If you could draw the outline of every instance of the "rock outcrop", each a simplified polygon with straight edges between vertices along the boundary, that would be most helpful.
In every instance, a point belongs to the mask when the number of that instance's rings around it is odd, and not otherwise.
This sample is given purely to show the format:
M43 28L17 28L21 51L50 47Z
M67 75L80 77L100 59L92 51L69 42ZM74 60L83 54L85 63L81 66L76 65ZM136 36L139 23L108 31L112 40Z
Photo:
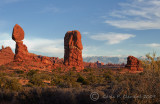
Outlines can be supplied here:
M18 24L16 24L13 29L12 38L16 43L15 58L14 56L15 61L22 61L28 58L29 57L29 53L25 44L24 45L22 40L24 39L24 34L25 36L24 31Z
M64 64L67 66L71 66L80 68L77 70L81 70L85 67L83 67L83 63L82 52L83 48L81 40L81 35L79 31L75 30L73 31L69 31L65 34L64 41L64 51L65 49L64 58Z
M3 45L1 50L0 48L0 65L2 65L12 62L14 59L14 54L10 47L3 48L5 47Z
M87 62L83 62L84 68L98 68L97 63Z
M132 71L143 71L143 69L141 63L136 57L132 56L128 56L127 61L127 63L126 68Z
M98 67L103 67L104 65L104 63L102 62L97 61L96 63Z

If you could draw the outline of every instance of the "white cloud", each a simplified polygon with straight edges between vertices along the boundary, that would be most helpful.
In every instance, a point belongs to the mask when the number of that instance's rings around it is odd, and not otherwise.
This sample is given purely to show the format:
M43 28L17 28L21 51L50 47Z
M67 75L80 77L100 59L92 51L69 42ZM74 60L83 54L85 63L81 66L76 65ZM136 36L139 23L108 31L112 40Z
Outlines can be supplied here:
M106 23L119 28L134 29L138 30L155 29L160 29L160 0L133 0L128 3L120 3L120 8L119 10L115 10L110 13L110 16L113 18L109 20L107 20L104 22Z
M30 51L38 52L48 54L50 56L57 55L62 57L64 53L63 39L62 41L62 39L52 40L48 39L44 39L38 38L40 39L32 39L28 40L30 39L25 39L24 42L27 46Z
M160 47L160 44L156 43L152 43L150 44L144 44L145 46L155 48Z
M90 33L88 32L82 32L82 34L87 35Z
M131 34L116 33L99 33L101 34L94 35L89 38L96 40L107 41L107 43L112 45L113 44L117 44L121 42L130 38L132 38L136 36Z
M35 54L39 54L46 55L54 57L63 57L64 53L63 39L54 39L56 40L52 39L54 40L48 39L44 39L40 38L36 39L32 38L34 39L24 39L24 44L28 47L28 51L30 52L34 52ZM7 33L1 33L0 36L1 37L0 41L0 45L9 46L14 50L15 50L15 43L12 39L10 35Z

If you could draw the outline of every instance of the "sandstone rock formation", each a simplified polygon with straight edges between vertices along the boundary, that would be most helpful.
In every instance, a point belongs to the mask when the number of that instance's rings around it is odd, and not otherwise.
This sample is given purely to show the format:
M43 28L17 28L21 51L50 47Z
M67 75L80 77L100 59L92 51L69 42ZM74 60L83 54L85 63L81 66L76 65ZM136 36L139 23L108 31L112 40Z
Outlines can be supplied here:
M64 47L65 51L64 56L64 64L68 66L70 66L79 67L80 69L80 70L84 68L83 66L83 62L82 53L83 48L81 40L81 35L79 31L75 30L73 31L69 31L65 34L64 41Z
M24 45L22 40L24 39L24 32L22 28L17 24L16 24L13 29L12 38L16 43L15 58L14 56L16 62L17 61L22 61L26 59L30 56L27 49L26 45Z
M104 66L104 63L102 62L97 61L96 63L98 67L100 67Z
M3 48L5 47L3 45L1 50L0 48L0 65L3 65L13 61L14 59L14 54L10 47Z
M47 64L52 64L51 59L49 57L43 56L41 59L42 63Z
M97 68L97 66L98 68L97 63L85 62L83 62L84 68Z
M141 63L137 58L133 56L129 56L127 59L127 63L126 68L130 69L132 71L143 71L143 69L141 65Z

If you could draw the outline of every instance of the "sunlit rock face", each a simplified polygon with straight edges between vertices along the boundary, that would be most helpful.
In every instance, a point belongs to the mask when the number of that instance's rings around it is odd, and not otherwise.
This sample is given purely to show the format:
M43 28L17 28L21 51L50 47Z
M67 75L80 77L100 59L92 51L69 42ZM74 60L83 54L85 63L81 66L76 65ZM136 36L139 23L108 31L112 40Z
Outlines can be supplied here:
M18 24L16 24L13 29L12 38L16 43L15 58L14 56L16 62L17 61L22 61L30 56L28 52L27 48L25 44L24 45L22 40L24 39L24 34L25 36L24 31Z
M14 54L10 47L4 47L3 45L1 50L0 48L0 65L2 65L12 62L14 59Z
M81 35L79 31L75 30L73 31L69 31L65 34L64 41L64 51L65 49L64 58L64 64L68 66L78 67L77 68L79 69L77 70L81 70L85 67L83 67L83 62L82 53L83 47L81 39Z
M128 56L127 61L127 63L126 68L130 69L132 71L143 71L143 69L141 63L136 57L132 56Z

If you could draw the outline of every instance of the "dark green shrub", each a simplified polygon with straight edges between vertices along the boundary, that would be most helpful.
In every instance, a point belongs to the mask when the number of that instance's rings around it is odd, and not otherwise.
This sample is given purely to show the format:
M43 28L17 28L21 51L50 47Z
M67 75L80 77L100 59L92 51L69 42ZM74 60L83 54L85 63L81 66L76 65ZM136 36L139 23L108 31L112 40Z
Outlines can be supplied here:
M105 73L104 76L107 81L111 81L114 80L114 77L112 72L110 71L109 71Z
M86 68L82 71L85 72L90 72L94 69L88 68Z
M75 71L76 71L76 67L72 67L72 70Z
M17 90L19 90L23 87L22 86L17 79L14 78L2 77L0 79L0 88L3 89Z
M38 73L39 70L30 70L27 74L27 76L32 76L37 73Z
M24 74L24 71L22 70L17 69L15 72L18 74Z
M3 65L1 65L0 68L0 70L6 70L7 68Z
M83 83L83 82L85 79L81 76L79 76L77 80L77 82Z
M77 82L79 82L83 84L84 85L89 85L90 83L88 80L81 76L80 75L77 79Z
M36 74L32 76L29 81L30 83L36 86L43 86L44 84L43 80L40 75Z
M55 69L59 72L61 72L62 68L61 70L61 67L59 67Z

